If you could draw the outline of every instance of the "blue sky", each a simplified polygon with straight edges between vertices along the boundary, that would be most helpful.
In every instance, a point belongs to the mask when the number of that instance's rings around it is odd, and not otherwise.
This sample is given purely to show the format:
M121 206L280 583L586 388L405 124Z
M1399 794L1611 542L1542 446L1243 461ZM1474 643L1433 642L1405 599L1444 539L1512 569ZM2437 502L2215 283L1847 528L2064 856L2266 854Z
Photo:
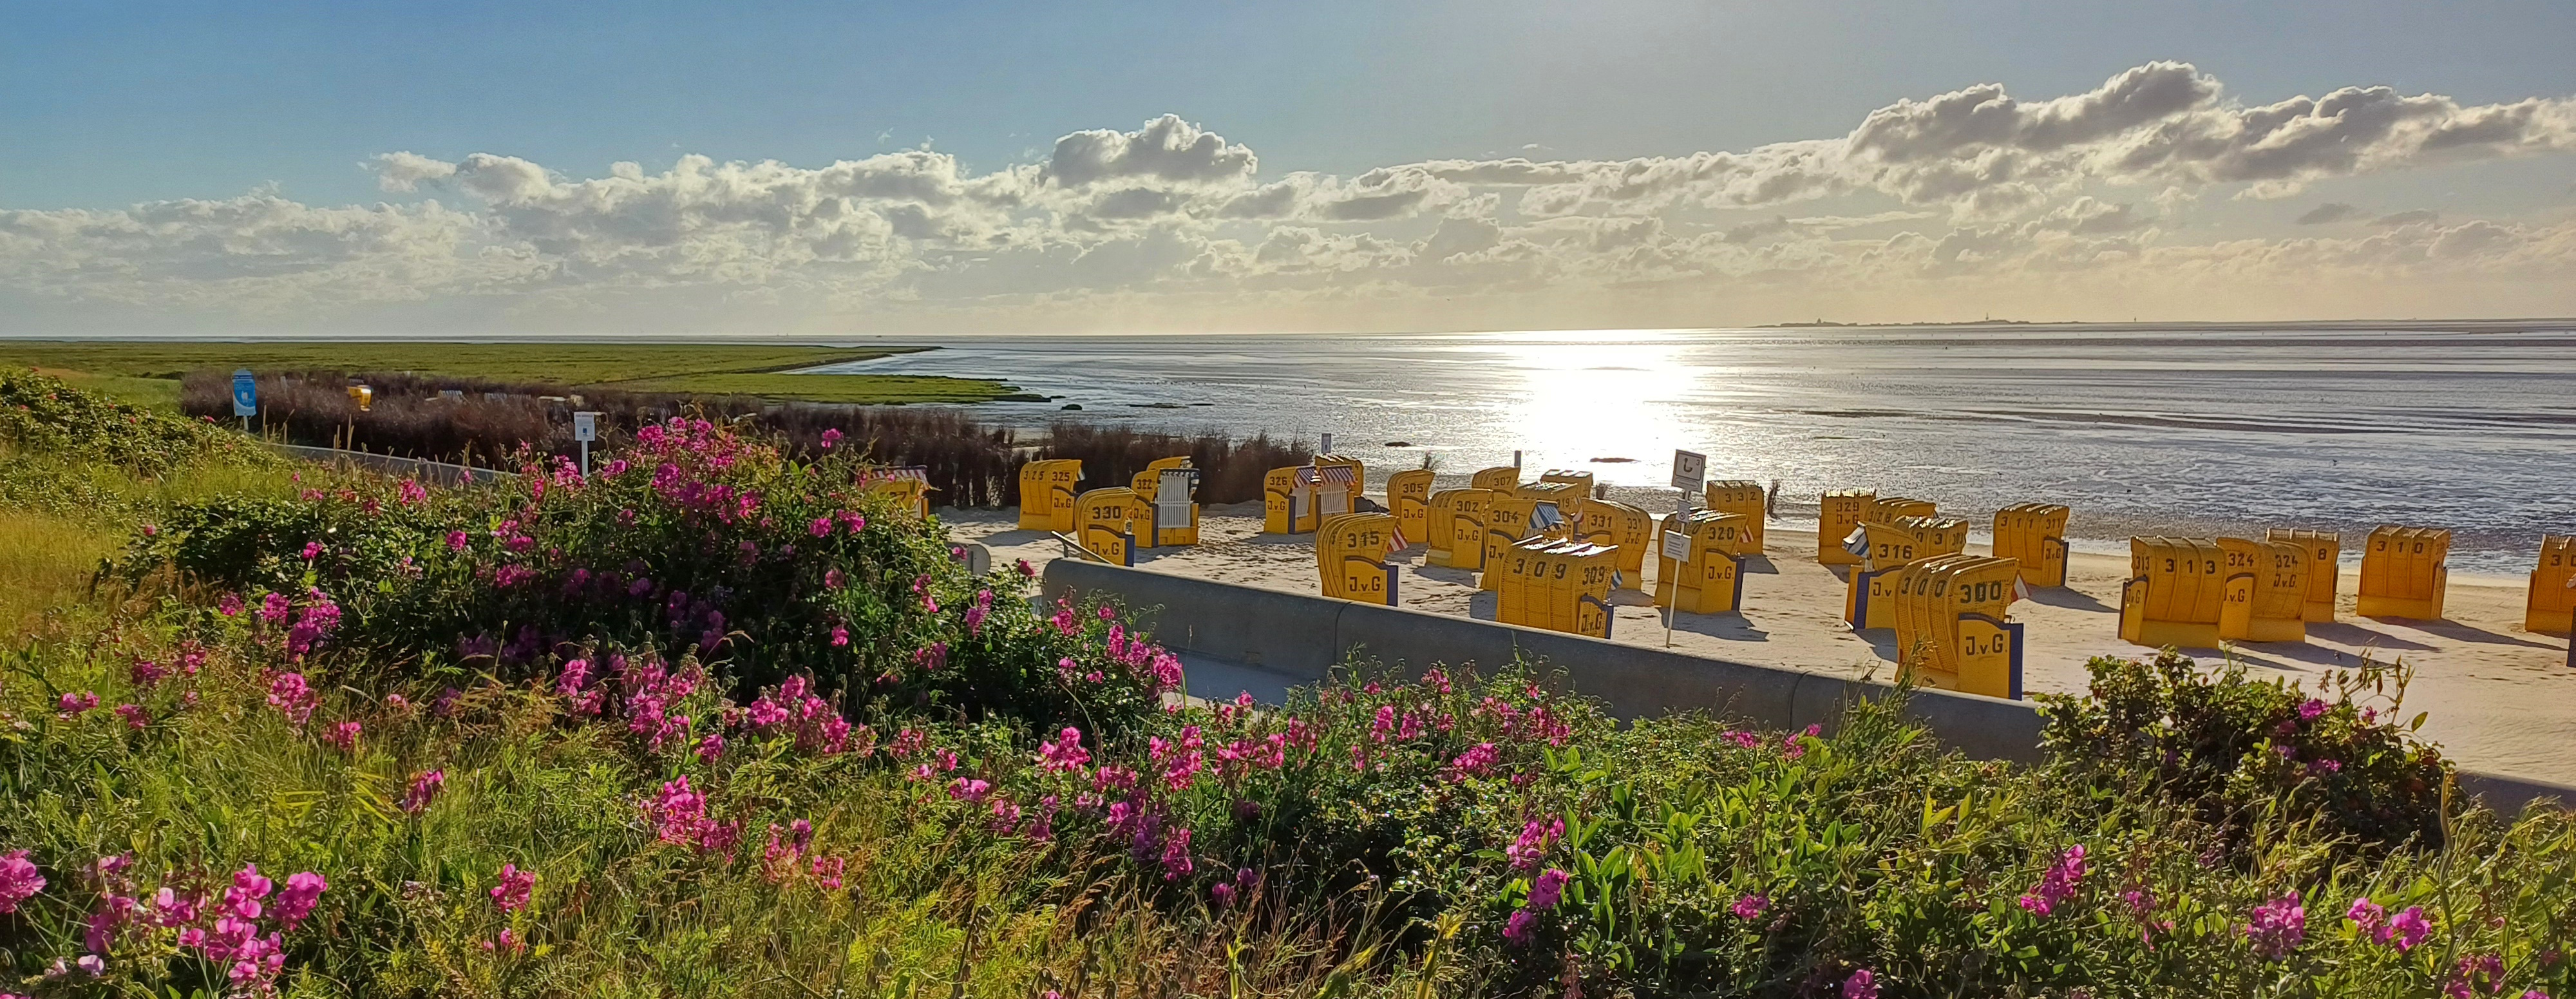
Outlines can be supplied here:
M440 231L451 253L560 253L468 189L389 185L376 157L401 151L449 164L483 153L533 163L565 183L608 177L620 161L659 177L687 156L814 169L929 144L969 177L1048 163L1060 138L1085 129L1132 131L1166 113L1258 155L1257 185L1302 172L1356 183L1374 169L1449 160L1638 161L1843 139L1876 110L1992 82L2023 103L2083 94L2157 59L2186 62L2240 107L2375 85L2473 108L2576 96L2576 3L1980 3L1974 4L1506 3L514 5L8 5L0 8L0 209L18 210L21 236L58 240L64 211L114 212L169 199L272 197L309 209L435 201L468 216ZM867 282L780 279L802 256L720 276L613 273L599 253L500 288L487 273L465 290L423 270L356 321L401 325L427 315L530 316L580 297L579 284L635 279L700 311L809 317L956 314L1043 328L1053 316L1192 324L1211 310L1330 319L1368 311L1350 300L1405 296L1404 322L1434 322L1461 288L1582 321L1624 282L1654 280L1663 311L1747 322L1815 301L1753 277L1814 268L1796 253L1615 276L1568 263L1485 269L1482 279L1424 273L1431 232L1462 219L1501 227L1473 253L1540 241L1515 187L1489 212L1472 189L1434 194L1423 213L1347 226L1310 214L1263 229L1121 227L1110 244L1085 244L1082 226L1007 243L1027 261L969 260L958 247L871 257ZM2252 195L2223 178L2122 177L2100 189L2079 163L2000 210L1840 188L1781 211L1743 199L1656 204L1662 239L1817 211L1848 219L1924 210L1932 215L1810 233L1813 255L1855 257L1908 232L1928 242L2038 219L2081 198L2155 212L2155 233L2132 252L2238 239L2312 240L2331 226L2290 222L2326 204L2352 204L2351 225L2415 210L2521 229L2511 267L2412 283L2430 297L2507 280L2516 307L2547 305L2575 174L2550 104L2533 132L2487 155L2373 157L2356 169L2312 171ZM346 260L293 261L264 249L248 272L207 284L212 257L117 288L112 275L49 283L0 261L0 290L55 323L255 324L288 299L240 290L287 267L316 275ZM1295 238L1349 252L1315 267L1371 280L1284 280L1238 268L1228 288L1192 283L1180 268L1218 242L1265 247L1292 224ZM1966 287L1982 300L2057 306L2067 297L2012 275L1936 273L1910 297L1822 302L1876 317L1941 302ZM1065 259L1133 258L1114 275L1070 278ZM2179 289L2137 293L2120 307L2214 301ZM973 294L943 306L923 289L962 286ZM1368 240L1413 243L1410 254L1377 253ZM128 240L120 265L150 269ZM1647 319L1610 308L1600 322ZM1584 217L1640 218L1620 207ZM1015 286L1001 271L1043 274Z

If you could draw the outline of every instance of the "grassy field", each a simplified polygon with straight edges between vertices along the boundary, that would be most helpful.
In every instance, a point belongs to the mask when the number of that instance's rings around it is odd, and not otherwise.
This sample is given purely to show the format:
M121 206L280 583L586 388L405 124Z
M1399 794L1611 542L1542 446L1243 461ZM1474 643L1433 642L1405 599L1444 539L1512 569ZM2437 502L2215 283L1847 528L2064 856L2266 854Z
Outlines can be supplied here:
M858 349L775 345L675 344L383 342L97 342L0 340L0 365L36 366L85 388L140 404L175 410L179 376L196 369L315 370L433 374L511 382L544 382L575 388L597 386L680 393L756 395L772 399L843 403L973 403L1013 397L1017 387L991 380L897 375L785 375L780 372L874 358L930 348L904 347Z

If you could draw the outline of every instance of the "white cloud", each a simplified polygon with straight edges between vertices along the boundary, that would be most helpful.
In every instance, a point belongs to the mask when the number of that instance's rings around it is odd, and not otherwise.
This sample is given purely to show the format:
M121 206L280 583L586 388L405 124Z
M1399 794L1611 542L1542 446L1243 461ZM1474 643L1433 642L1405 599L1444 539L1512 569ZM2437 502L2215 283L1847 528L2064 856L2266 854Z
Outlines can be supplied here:
M707 310L970 310L1116 300L1123 309L1161 300L1217 312L1236 303L1552 294L1614 307L1640 288L1668 295L1929 288L1943 282L2018 281L2055 289L2079 274L2176 289L2211 280L2564 280L2576 252L2567 222L2476 220L2445 226L2429 212L2399 212L2352 239L2278 238L2177 245L2182 216L2207 193L2276 198L2329 178L2576 149L2576 99L2540 98L2480 106L2366 86L2248 106L2188 64L2155 63L2123 71L2086 93L2023 102L1992 83L1880 107L1842 136L1629 160L1441 159L1391 165L1347 175L1299 172L1263 178L1253 149L1175 116L1062 136L1040 160L976 173L925 147L810 167L685 156L658 173L624 162L595 177L570 177L523 158L479 152L450 161L401 150L371 160L379 187L420 201L327 209L258 193L230 200L154 202L119 211L0 211L0 297L264 315L374 303L486 303L487 309L574 312L637 303L697 303ZM2301 226L2368 218L2363 209L2336 201L2297 216ZM1830 200L1829 211L1792 215L1789 205Z

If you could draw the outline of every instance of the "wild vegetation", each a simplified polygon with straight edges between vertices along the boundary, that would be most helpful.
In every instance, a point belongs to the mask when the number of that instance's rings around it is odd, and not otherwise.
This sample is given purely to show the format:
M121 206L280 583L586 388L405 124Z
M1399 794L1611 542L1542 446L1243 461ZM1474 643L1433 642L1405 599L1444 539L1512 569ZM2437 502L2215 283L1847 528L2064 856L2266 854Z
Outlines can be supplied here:
M773 401L797 400L836 404L970 403L1007 399L1037 399L1001 382L986 379L874 374L793 375L786 372L928 349L919 347L851 348L724 344L569 344L328 341L251 343L58 341L0 341L0 365L29 365L82 387L136 403L171 409L178 405L183 379L228 380L233 370L246 367L264 374L299 373L337 386L342 380L447 379L533 386L541 395L611 389L686 397L740 396Z
M2025 768L1947 754L1886 700L1856 704L1833 727L1768 733L1697 715L1615 722L1531 663L1390 673L1361 664L1276 706L1202 689L1116 606L1036 598L1019 566L972 575L941 531L865 493L865 456L686 418L641 428L588 477L532 454L513 485L458 490L272 468L287 490L137 495L126 541L78 616L50 615L0 656L0 993L27 995L1041 995L2566 996L2576 918L2576 823L2556 809L2499 817L2447 793L2447 764L2401 720L2404 675L2370 668L2308 691L2166 659L2096 661L2093 695L2050 703L2049 761ZM13 448L50 450L120 411L66 404L11 423ZM179 420L147 415L128 427L227 449Z

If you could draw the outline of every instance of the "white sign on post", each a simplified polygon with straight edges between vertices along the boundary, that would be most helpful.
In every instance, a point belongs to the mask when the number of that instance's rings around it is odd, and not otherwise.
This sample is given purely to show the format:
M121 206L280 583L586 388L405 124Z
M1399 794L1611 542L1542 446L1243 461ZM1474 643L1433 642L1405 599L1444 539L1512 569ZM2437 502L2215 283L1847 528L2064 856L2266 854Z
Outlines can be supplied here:
M1677 575L1691 559L1688 527L1681 521L1691 510L1694 497L1701 491L1705 478L1707 460L1705 455L1677 449L1674 454L1671 486L1679 491L1676 513L1667 523L1668 529L1661 539L1664 557L1671 560ZM1676 584L1671 590L1671 602L1666 609L1667 635L1666 647L1670 647L1678 613L1679 588Z
M1671 484L1673 488L1690 492L1697 492L1704 484L1707 460L1704 455L1687 451L1677 450L1674 454Z
M1321 434L1318 453L1326 455L1334 454L1334 435L1328 432Z
M591 442L596 439L596 412L574 412L573 417L574 436L580 447L580 467L582 476L586 479L590 476L589 450Z

